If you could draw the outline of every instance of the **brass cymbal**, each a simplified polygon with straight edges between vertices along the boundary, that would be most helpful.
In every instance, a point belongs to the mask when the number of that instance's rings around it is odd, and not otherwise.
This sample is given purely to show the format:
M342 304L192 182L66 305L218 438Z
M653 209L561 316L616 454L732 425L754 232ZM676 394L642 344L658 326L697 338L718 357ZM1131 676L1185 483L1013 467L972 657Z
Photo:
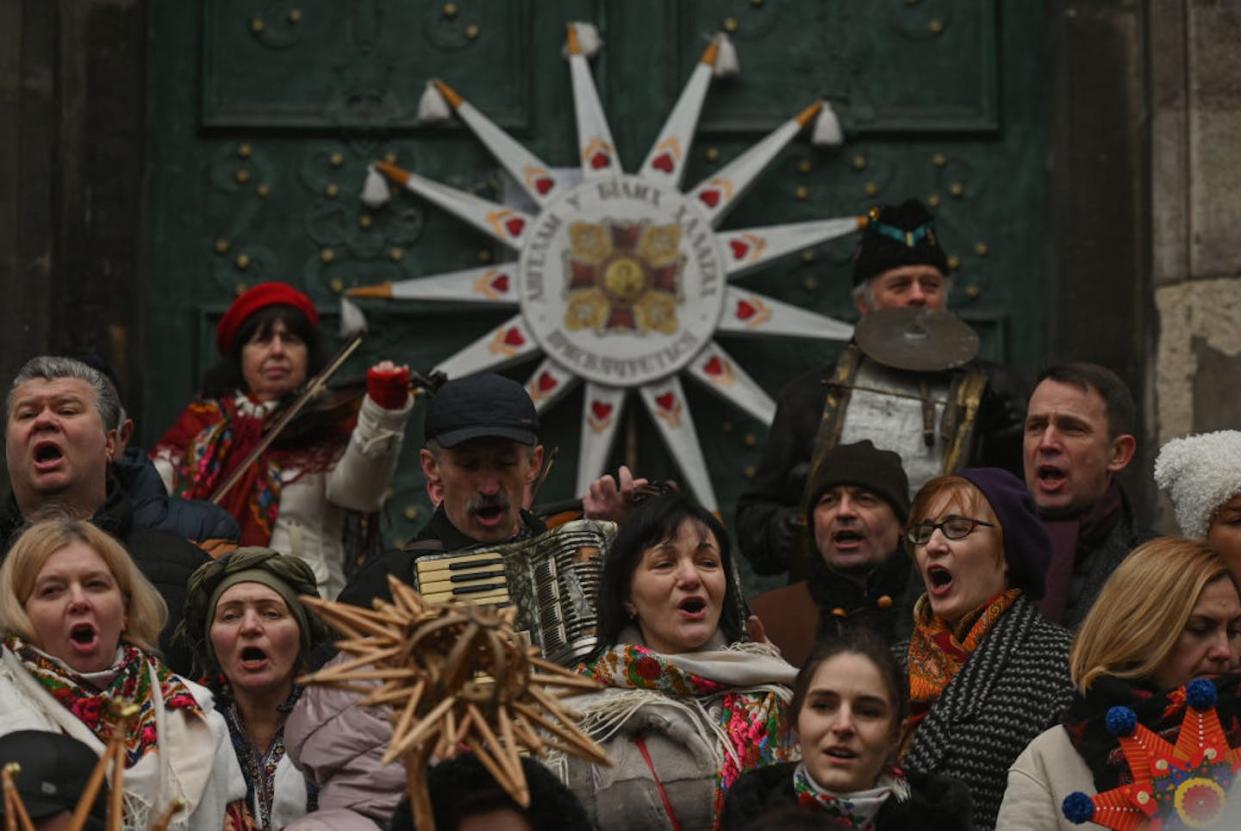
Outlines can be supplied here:
M970 326L949 312L932 310L924 307L903 307L878 310L865 315L855 328L855 339L862 352L876 362L897 369L920 372L941 371L961 366L976 357L980 348L979 337Z

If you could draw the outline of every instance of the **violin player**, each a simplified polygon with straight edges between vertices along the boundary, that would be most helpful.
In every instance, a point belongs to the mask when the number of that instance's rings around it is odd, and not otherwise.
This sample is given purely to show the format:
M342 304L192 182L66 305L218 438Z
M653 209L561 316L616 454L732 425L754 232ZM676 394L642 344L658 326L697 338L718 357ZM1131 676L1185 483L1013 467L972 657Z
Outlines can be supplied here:
M318 375L326 363L319 339L319 315L310 297L285 282L265 282L239 295L218 323L216 334L221 362L206 373L201 392L154 447L151 456L170 494L185 498L217 500L240 524L242 546L264 546L304 559L313 569L320 595L334 599L344 585L345 536L348 512L371 514L379 509L397 466L405 427L414 402L409 392L410 368L385 360L371 366L366 375L366 393L357 412L326 421L312 430L292 431L276 438L223 494L219 491L264 441L273 421L311 377Z

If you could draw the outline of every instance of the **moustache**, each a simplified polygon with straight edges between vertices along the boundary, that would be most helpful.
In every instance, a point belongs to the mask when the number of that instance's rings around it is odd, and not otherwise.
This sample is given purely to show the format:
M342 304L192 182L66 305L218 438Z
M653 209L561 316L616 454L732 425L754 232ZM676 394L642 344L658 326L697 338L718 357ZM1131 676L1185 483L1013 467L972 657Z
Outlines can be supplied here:
M474 513L487 509L498 509L503 512L510 509L511 504L506 495L502 492L497 493L481 495L472 498L467 505L467 512Z

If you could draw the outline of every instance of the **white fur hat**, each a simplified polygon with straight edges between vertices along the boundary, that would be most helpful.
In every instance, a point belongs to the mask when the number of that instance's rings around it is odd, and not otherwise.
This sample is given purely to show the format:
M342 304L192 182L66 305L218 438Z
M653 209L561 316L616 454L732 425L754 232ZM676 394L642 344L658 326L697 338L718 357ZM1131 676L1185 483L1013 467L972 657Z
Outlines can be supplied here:
M1241 431L1218 431L1171 440L1160 449L1154 468L1154 477L1157 485L1168 493L1174 504L1177 520L1183 534L1194 539L1205 539L1212 517L1222 505L1241 491Z

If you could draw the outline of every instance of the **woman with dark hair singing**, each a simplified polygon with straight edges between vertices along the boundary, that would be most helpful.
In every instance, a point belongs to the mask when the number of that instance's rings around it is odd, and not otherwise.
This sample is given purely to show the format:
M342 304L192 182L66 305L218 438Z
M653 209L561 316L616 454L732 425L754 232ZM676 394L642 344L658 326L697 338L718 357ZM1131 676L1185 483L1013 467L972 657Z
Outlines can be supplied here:
M744 770L788 759L792 749L782 724L795 671L770 645L744 642L742 613L727 534L716 518L685 495L673 493L650 498L638 505L622 524L605 561L599 594L599 651L581 670L607 686L603 692L573 699L573 708L583 714L583 728L602 744L614 763L610 769L568 758L568 783L600 831L627 829L706 829L718 827L725 792Z
M412 401L408 392L409 370L384 360L367 372L367 394L355 419L339 419L302 437L278 438L223 497L220 504L238 520L243 546L267 546L305 560L313 569L320 594L333 599L343 586L345 512L371 513L379 509L396 466ZM237 298L217 326L217 345L224 361L207 373L200 399L194 400L152 450L152 458L171 495L208 500L261 441L276 410L325 364L318 341L318 313L309 297L283 282L256 285Z

